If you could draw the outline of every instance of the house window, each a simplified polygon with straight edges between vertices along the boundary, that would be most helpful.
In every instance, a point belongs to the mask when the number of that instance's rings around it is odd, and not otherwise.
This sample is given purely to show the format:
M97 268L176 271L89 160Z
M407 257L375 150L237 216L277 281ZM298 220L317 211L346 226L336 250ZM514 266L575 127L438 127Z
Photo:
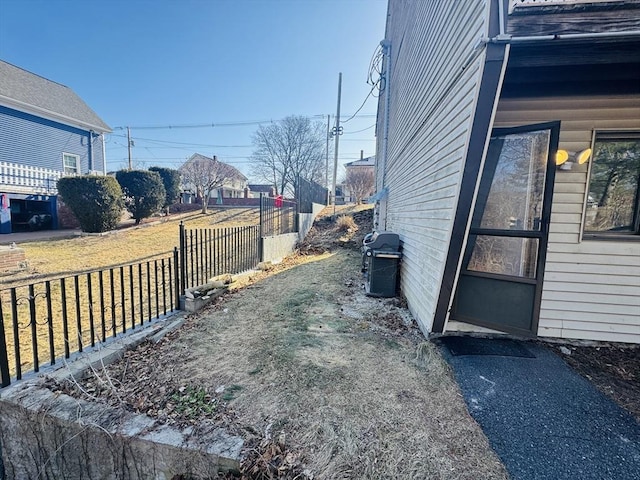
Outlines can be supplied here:
M616 234L638 234L640 230L640 132L627 132L621 133L601 132L596 134L594 144L594 150L591 168L589 190L587 201L585 220L585 237L592 237Z
M63 166L65 175L75 175L80 173L80 158L78 155L63 153Z

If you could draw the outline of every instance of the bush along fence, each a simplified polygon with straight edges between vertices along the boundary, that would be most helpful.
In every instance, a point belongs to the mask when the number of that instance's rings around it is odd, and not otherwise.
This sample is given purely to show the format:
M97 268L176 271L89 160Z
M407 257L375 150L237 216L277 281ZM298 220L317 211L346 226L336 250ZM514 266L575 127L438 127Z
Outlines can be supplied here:
M227 273L235 274L255 268L262 260L263 237L298 232L298 202L280 198L261 197L260 202L260 225L210 229L187 229L182 223L179 228L179 247L174 248L172 256L107 268L0 290L0 388L8 386L13 378L20 380L26 372L38 372L43 364L53 365L77 352L104 344L110 340L180 309L180 298L186 289L204 284L212 277Z

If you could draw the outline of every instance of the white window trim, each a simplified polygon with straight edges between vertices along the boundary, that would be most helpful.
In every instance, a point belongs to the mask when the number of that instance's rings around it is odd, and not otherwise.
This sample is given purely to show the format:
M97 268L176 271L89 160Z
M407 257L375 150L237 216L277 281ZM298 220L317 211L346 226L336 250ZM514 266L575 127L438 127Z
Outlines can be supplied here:
M72 175L69 173L67 173L67 166L65 162L65 157L74 157L76 161L76 170L75 175L79 175L81 172L80 156L76 154L69 153L63 152L62 155L62 170L65 176L66 175Z

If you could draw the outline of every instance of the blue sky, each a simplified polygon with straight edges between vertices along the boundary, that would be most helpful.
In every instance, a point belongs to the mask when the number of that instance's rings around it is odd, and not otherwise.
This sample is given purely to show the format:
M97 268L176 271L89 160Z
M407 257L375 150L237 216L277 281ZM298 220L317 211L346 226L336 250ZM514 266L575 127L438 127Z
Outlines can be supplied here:
M106 147L109 170L123 168L127 163L126 131L117 127L132 126L134 167L143 168L155 165L176 167L194 152L217 156L249 175L248 158L252 152L251 137L258 125L224 125L202 128L142 128L277 120L292 114L314 116L326 124L326 115L336 112L338 72L342 72L342 120L346 119L360 107L371 88L366 82L371 58L384 35L387 0L110 0L0 0L0 59L73 88L113 130ZM358 116L343 126L345 134L340 139L340 164L357 159L363 149L366 157L375 153L374 128L377 100L370 97Z

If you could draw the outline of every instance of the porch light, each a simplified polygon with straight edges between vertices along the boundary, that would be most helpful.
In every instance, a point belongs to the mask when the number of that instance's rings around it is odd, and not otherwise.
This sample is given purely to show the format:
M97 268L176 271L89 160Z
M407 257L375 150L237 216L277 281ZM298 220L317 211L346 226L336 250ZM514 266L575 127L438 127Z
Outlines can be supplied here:
M557 150L555 157L555 161L557 166L559 166L563 164L568 160L569 156L568 152L565 150Z
M579 165L580 164L581 165L587 162L591 156L592 152L591 148L587 148L579 152L575 155L575 157Z

